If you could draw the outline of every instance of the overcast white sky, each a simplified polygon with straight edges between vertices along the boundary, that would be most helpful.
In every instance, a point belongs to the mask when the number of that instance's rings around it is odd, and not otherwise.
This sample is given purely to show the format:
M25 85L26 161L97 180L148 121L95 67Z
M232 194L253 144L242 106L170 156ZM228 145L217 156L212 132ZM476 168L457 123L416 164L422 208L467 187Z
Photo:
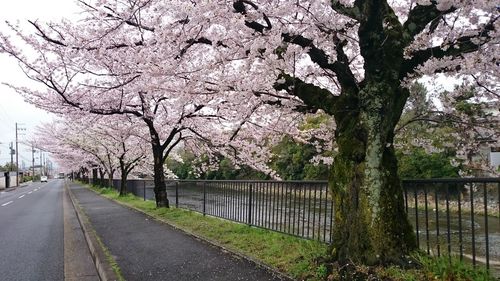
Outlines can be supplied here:
M15 141L15 123L22 123L21 127L26 128L19 137L21 141L32 137L35 127L42 122L52 121L53 115L37 108L33 105L26 103L21 96L7 86L0 84L0 165L10 162L9 143ZM15 21L26 22L27 19L33 20L37 19L41 21L56 21L62 18L73 18L78 8L73 0L17 0L15 1L2 1L0 12L0 30L4 31L6 27L5 21L17 22ZM15 61L3 54L0 54L0 83L10 83L18 85L24 83L30 83L24 75ZM19 150L20 154L19 161L20 166L23 160L27 168L31 165L31 153L30 148L20 144Z

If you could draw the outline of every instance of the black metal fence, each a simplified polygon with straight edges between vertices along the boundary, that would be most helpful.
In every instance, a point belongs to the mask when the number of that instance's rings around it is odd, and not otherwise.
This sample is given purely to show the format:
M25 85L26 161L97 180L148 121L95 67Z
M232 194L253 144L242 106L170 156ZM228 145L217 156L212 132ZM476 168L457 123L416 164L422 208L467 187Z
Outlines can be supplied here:
M475 266L478 261L485 264L488 269L492 266L500 270L500 178L467 178L463 179L403 180L406 210L413 223L419 247L428 253L439 256L444 255L449 257L457 256L461 259L470 259Z
M175 187L176 201L178 207L194 210L201 213L284 233L331 243L331 237L333 206L326 182L301 181L179 181L174 183Z
M305 238L328 243L332 242L332 234L334 210L330 192L326 181L219 181L180 180L167 182L167 191L172 202L178 207L192 210L204 214ZM474 264L480 262L500 269L500 178L472 178L460 179L403 180L406 210L414 227L419 247L430 254L437 255L457 256L461 259L470 259ZM146 180L128 180L127 191L145 199L154 199L153 182ZM115 180L113 186L118 189L119 181Z

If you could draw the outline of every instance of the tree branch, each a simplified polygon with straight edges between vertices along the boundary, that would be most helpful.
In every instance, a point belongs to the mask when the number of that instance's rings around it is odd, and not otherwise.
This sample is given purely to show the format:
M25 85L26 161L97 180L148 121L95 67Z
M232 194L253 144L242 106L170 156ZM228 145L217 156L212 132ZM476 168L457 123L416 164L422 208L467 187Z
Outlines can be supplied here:
M491 39L489 32L496 30L494 24L499 17L494 18L481 29L477 34L469 36L463 36L457 39L453 42L446 43L445 45L432 47L414 52L411 58L406 60L405 61L402 66L400 74L400 78L403 79L409 74L413 73L419 65L422 65L429 60L436 57L438 59L446 57L456 58L463 54L474 52ZM440 71L450 71L452 70L442 69Z
M335 114L334 113L333 109L337 100L336 96L332 95L330 91L321 88L313 84L306 83L298 78L292 77L287 74L281 74L278 78L278 82L274 84L274 88L278 91L283 90L287 91L288 93L297 97L301 99L309 110L316 111L320 109L331 115Z
M348 7L343 4L338 0L332 0L331 3L331 8L335 11L340 14L348 17L355 20L361 20L362 17L358 7L356 5L352 7Z
M330 58L323 50L316 47L311 39L306 38L301 35L291 35L286 33L282 35L284 41L290 43L298 45L304 48L309 48L308 54L312 61L322 68L333 71L336 75L337 79L344 90L351 90L358 93L358 87L356 79L349 67L349 60L346 54L344 53L343 48L346 43L347 42L339 40L335 36L335 42L337 54L337 61L330 63Z
M409 45L413 40L415 36L425 29L426 25L430 23L440 19L445 15L453 12L458 8L452 7L445 11L441 11L437 9L437 4L435 0L431 0L432 5L416 5L410 12L406 21L403 26L405 33L408 34L406 45Z
M179 136L180 137L176 140L175 140L173 144L169 146L166 150L162 159L164 164L167 158L170 154L173 149L185 138L182 137L182 133L180 131Z
M474 122L465 120L461 117L453 114L447 113L440 111L430 111L424 114L420 114L401 124L394 130L396 134L402 130L409 125L416 122L437 123L435 124L450 123L464 125L471 127L489 128L487 122Z
M181 49L180 54L176 56L176 59L178 59L182 57L188 50L190 48L196 44L201 44L212 45L213 43L213 41L209 39L204 37L199 37L201 38L194 39L190 39L186 41L187 45L185 47ZM216 46L228 47L227 45L220 41L216 41Z
M264 33L264 30L268 30L272 28L272 26L271 22L268 17L265 13L262 13L264 21L266 22L266 26L258 22L254 21L249 21L245 20L245 25L250 28L260 33ZM233 3L233 7L237 13L239 13L245 15L247 14L247 9L245 5L245 4L249 5L256 10L258 10L258 6L254 3L252 1L244 0L238 0Z

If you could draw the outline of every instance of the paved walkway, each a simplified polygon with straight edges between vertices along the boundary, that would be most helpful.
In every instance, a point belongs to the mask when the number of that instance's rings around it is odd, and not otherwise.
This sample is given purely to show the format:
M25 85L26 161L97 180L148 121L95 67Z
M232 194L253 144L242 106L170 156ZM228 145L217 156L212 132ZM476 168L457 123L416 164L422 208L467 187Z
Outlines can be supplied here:
M80 224L78 220L74 209L66 189L63 189L63 209L64 231L64 281L100 281L95 265L92 258Z
M165 224L149 218L143 214L132 210L106 199L77 184L71 183L70 188L99 236L114 257L120 268L125 279L129 281L138 280L173 280L177 281L188 280L281 280L266 270L257 266L251 262L241 259L207 243L196 239Z

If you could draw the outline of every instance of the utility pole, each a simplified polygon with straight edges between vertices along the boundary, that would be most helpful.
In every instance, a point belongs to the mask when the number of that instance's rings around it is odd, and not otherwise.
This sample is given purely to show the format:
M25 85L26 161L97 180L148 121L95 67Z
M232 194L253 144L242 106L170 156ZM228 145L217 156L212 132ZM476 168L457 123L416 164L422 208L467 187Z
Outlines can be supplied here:
M13 156L16 152L13 148L13 144L11 141L10 146L10 148L11 162L10 170L12 173L13 169Z
M43 162L42 158L43 156L42 152L43 153L41 149L40 150L40 176L42 176L43 172L43 164L42 160Z
M35 153L34 145L32 145L32 181L34 182L35 173L34 162L35 164L34 151Z
M47 176L49 176L48 165L48 158L47 160L48 156L46 152L44 155L43 164L44 170L44 174Z
M19 171L18 154L19 154L18 151L18 123L16 122L15 124L16 136L15 140L16 144L16 186L19 186Z
M15 125L16 132L16 136L15 143L16 141L16 146L15 151L16 149L16 186L19 186L19 162L18 155L19 157L18 140L18 131L22 131L26 129L24 128L19 128L18 125L22 125L16 122Z

